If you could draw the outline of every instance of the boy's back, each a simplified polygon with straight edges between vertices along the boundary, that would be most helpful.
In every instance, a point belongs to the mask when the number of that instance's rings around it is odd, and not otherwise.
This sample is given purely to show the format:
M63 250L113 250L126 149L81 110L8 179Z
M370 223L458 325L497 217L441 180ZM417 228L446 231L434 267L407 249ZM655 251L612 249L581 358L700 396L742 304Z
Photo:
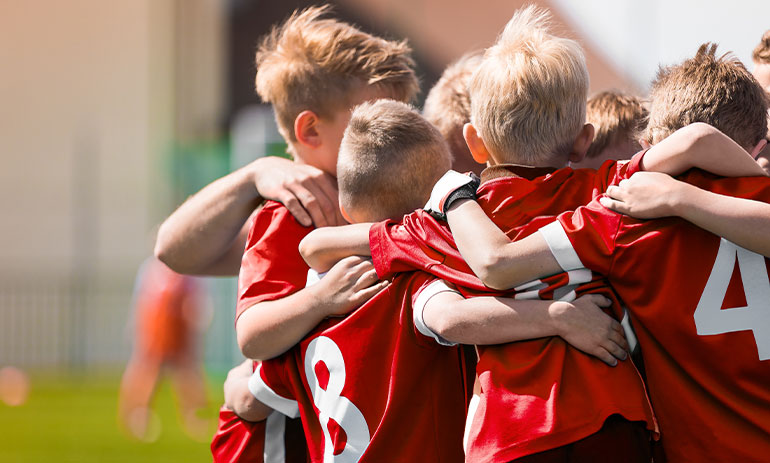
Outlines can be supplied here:
M620 362L614 369L570 346L561 338L553 337L493 346L478 346L479 360L477 371L482 388L481 402L472 423L467 452L469 461L507 461L569 444L597 432L611 414L620 414L630 421L645 421L650 431L656 427L641 379L630 361ZM555 219L556 215L589 201L627 168L628 164L607 163L598 173L592 170L555 169L500 165L489 168L483 172L478 201L490 218L512 239L522 238ZM406 217L402 225L391 222L375 224L370 234L373 261L380 276L419 268L455 284L467 296L491 293L473 274L456 249L447 225L434 219L426 213L419 211ZM561 274L519 288L506 294L518 299L573 299L580 294L599 292L611 298L616 317L623 317L619 305L604 283L587 271Z

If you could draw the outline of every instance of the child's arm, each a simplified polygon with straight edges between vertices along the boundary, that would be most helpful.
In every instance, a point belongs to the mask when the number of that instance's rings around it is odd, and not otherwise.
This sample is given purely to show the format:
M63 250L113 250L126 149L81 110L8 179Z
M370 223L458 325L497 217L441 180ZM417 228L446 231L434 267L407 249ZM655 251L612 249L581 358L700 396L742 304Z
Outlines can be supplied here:
M447 212L447 219L459 251L473 271L485 285L493 289L502 290L512 288L517 284L533 280L545 275L555 274L562 271L558 262L548 247L547 243L538 232L514 243L489 219L481 207L474 200L458 200L450 206Z
M256 303L241 314L236 323L236 333L239 346L244 356L253 359L269 359L281 354L297 343L320 322L327 317L344 315L365 302L388 285L388 281L379 281L373 266L370 261L354 256L340 260L319 283L302 289L284 298Z
M582 296L573 302L533 300L518 300L496 297L479 297L464 299L458 292L444 291L430 297L422 310L423 321L428 328L445 340L455 343L489 345L552 336L559 336L576 348L599 359L612 366L617 364L617 359L626 360L628 345L620 324L600 309L609 305L610 301L601 295L593 294Z
M243 420L252 422L264 420L272 413L272 409L255 398L248 388L248 381L252 374L252 366L253 362L250 360L246 360L229 371L224 384L224 393L225 405Z
M770 230L770 204L757 201L721 195L701 189L663 174L651 172L638 172L628 179L621 181L618 186L610 186L607 191L608 196L599 199L602 205L617 212L643 219L671 216L678 216L689 221L695 225L727 239L736 244L751 251L770 257L770 234L761 232L761 230Z
M315 270L321 273L328 271L337 262L348 256L371 256L369 241L369 231L372 225L371 223L360 223L346 226L317 228L310 233L300 242L299 249L300 253L308 265Z
M238 275L248 229L247 220L263 199L272 199L284 204L302 225L309 227L312 223L319 227L338 223L336 184L331 176L311 166L297 164L291 161L276 157L265 157L212 183L190 198L168 217L159 228L154 254L176 272L191 274L224 275Z
M751 176L763 176L767 175L747 151L742 148L734 141L714 127L704 123L693 123L677 131L649 149L642 160L641 169L647 171L663 172L672 175L679 175L692 168L698 168L722 176L730 177Z

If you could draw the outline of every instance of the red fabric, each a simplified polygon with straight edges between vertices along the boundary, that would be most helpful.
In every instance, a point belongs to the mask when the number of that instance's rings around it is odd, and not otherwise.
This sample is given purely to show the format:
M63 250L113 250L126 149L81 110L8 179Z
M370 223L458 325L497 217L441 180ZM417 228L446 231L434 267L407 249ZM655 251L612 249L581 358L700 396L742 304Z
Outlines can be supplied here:
M259 302L281 299L305 287L309 268L300 255L298 247L300 242L312 229L299 224L284 206L276 202L268 201L255 217L250 230L240 270L238 288L238 298L236 312L236 319L247 309Z
M327 427L335 453L353 452L352 447L364 450L359 462L423 461L464 462L462 442L467 404L471 394L462 347L442 347L418 332L413 323L412 303L419 290L433 279L430 275L413 273L396 277L391 285L346 318L325 320L297 346L278 358L263 362L259 371L262 382L280 397L297 400L312 461L324 461L325 441L321 420L330 417ZM333 413L339 411L346 410L344 417ZM362 435L369 434L368 447ZM356 420L359 411L364 421Z
M265 421L255 422L247 422L238 417L235 413L223 406L220 410L217 430L210 446L214 463L263 463L265 428Z
M608 416L619 414L632 421L644 421L651 430L655 428L654 418L640 377L631 361L620 362L615 369L567 345L561 338L553 337L502 345L478 347L480 359L477 368L482 391L479 407L474 417L468 444L468 461L504 462L574 442L598 431ZM584 204L603 191L627 169L630 163L606 162L599 171L565 168L544 176L536 169L530 179L508 175L484 182L479 190L479 203L496 224L513 239L520 239L555 219L557 214ZM492 292L475 277L457 251L446 224L437 222L427 214L418 211L404 218L403 224L387 223L375 225L370 234L373 261L380 276L416 268L422 269L456 284L465 295L495 294L514 295L518 291ZM519 292L521 297L551 299L555 295L560 298L576 288L578 295L587 292L601 292L614 300L612 312L617 317L621 310L614 296L601 279L571 272L544 279L536 286ZM527 176L527 168L511 167L511 171ZM588 283L578 287L577 282Z
M596 201L558 218L585 267L605 275L629 309L643 353L650 393L661 428L661 444L669 461L715 462L720 461L766 461L770 451L770 359L760 360L759 342L766 346L770 327L768 260L747 251L743 255L746 261L737 265L735 249L724 240L677 218L641 221L609 212ZM695 185L718 193L770 202L770 181L764 178L720 179L700 171L692 171L682 178ZM696 309L700 304L701 316L727 318L716 323L716 333L698 334L705 321L696 322ZM737 331L730 331L730 325L752 298L748 312L758 317L740 324ZM724 278L723 287L704 297L708 281L717 281ZM719 248L724 246L727 258L719 267L715 263Z

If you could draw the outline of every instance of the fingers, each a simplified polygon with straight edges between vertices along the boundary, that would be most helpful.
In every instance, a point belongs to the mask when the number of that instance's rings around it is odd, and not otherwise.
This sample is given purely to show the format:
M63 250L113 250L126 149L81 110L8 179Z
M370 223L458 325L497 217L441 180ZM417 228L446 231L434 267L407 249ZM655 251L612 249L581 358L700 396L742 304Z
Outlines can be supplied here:
M353 291L358 291L368 287L378 282L379 278L374 268L372 268L361 275L356 283L353 287Z
M616 343L610 340L608 340L601 345L607 351L614 357L620 360L624 360L627 358L628 354L626 350Z
M354 296L354 304L358 306L364 303L370 299L382 290L388 287L390 283L388 280L383 280L369 287L362 290L356 292Z
M620 332L613 330L610 334L610 341L617 345L626 352L630 352L630 348L628 343L621 328Z
M317 227L321 227L329 225L322 211L319 200L315 195L302 184L298 183L291 183L285 186L291 194L299 201L301 207L310 215L313 224Z
M619 213L629 215L630 209L627 204L621 201L602 196L599 199L600 204L606 208Z
M311 214L317 227L337 224L336 215L338 207L336 189L329 188L328 183L324 176L316 178L311 177L302 183L302 184L312 196L313 202L306 204L303 201L303 206ZM326 225L319 225L315 218L318 217Z
M311 217L301 204L298 198L293 193L286 189L277 200L283 204L300 224L306 227L310 226L314 223Z
M613 367L617 365L618 359L608 351L602 347L598 347L589 353L595 357L602 361L608 365Z

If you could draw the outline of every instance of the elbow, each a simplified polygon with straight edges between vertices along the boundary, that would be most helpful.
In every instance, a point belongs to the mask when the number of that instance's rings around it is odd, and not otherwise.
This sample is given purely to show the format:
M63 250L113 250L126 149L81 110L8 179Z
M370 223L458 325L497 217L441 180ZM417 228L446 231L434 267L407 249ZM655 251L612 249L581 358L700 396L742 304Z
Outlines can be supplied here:
M315 268L314 264L317 264L317 259L315 259L318 254L317 246L314 245L313 232L311 232L300 241L299 247L299 251L302 257L305 261L311 268Z
M695 122L687 126L685 130L687 130L691 143L691 147L695 149L704 144L709 145L712 143L714 138L724 136L718 129L706 123L700 122Z
M196 269L186 264L186 262L179 259L180 254L175 250L173 240L171 234L165 229L165 223L159 227L153 252L155 257L162 262L169 268L177 273L186 274L196 274Z
M505 262L498 253L484 255L479 263L473 267L473 271L485 286L491 289L498 290L505 290L511 288L506 280L504 272Z
M466 326L462 317L457 315L451 307L444 307L440 312L432 316L427 312L425 322L431 331L443 339L453 343L463 343L464 340L463 335L466 331Z

